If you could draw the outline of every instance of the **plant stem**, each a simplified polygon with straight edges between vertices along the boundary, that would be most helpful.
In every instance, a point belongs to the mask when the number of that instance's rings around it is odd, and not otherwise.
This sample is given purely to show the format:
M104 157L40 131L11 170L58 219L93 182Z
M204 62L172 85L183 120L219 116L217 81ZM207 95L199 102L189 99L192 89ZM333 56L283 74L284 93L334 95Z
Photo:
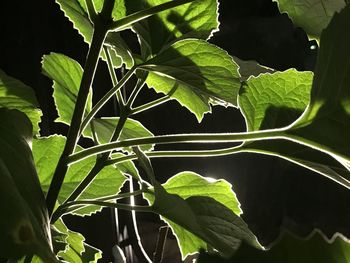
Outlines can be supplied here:
M90 156L124 147L138 146L148 144L162 144L185 143L216 143L221 142L227 143L247 141L251 141L271 139L278 139L283 138L284 134L283 129L277 129L273 130L267 130L256 132L228 133L199 134L188 134L166 135L134 139L130 139L122 141L109 143L89 148L81 151L75 154L72 154L69 158L69 163L72 163Z
M68 133L66 144L62 154L59 160L50 185L46 199L49 215L53 214L52 213L68 167L67 157L73 153L79 137L80 126L83 116L90 87L92 83L98 62L99 56L107 31L107 26L101 23L96 23L90 48L88 53L80 86L75 107L74 110L70 127Z
M162 4L134 13L112 23L111 28L113 30L120 30L129 26L132 24L149 17L158 13L178 6L189 3L195 1L193 0L173 0Z
M90 113L87 115L82 124L81 127L80 133L84 132L83 131L96 114L112 96L126 83L136 70L137 68L137 66L135 66L131 68L124 77L120 80L116 86L115 86L103 96L103 98L98 102L96 104L92 109Z
M132 109L130 113L130 115L134 115L152 108L162 104L170 100L171 98L171 97L167 95L160 98L145 104Z

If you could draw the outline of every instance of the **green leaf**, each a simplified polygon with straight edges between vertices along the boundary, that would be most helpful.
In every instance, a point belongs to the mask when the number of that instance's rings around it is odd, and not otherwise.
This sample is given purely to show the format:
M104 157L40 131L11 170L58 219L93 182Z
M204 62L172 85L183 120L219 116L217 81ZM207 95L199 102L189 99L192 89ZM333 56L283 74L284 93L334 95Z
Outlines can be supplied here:
M197 0L157 14L133 25L133 30L138 34L141 46L141 51L143 59L147 59L151 55L158 54L164 47L177 40L187 38L207 39L217 30L219 25L218 18L218 4L217 0ZM163 0L135 0L133 1L125 1L127 12L129 14L154 6L167 2Z
M18 259L25 255L36 254L40 256L45 262L57 262L51 250L50 244L49 221L44 196L39 183L33 160L31 149L32 126L30 121L25 114L16 110L11 110L0 108L0 195L1 205L0 230L0 256L12 259Z
M40 138L33 141L33 148L34 158L43 190L47 191L49 186L56 166L65 144L66 138L62 136L55 135L55 136ZM114 195L118 193L126 178L119 170L112 166L108 166L103 169L100 172L88 187L82 194L79 199L91 199L100 198L105 196ZM75 163L70 166L61 189L58 200L62 204L66 199L85 177L94 165L95 161L94 157L90 157L79 162ZM73 212L74 214L81 215L88 215L102 209L95 206L89 206ZM78 146L77 151L81 150L82 148Z
M350 137L350 51L348 47L350 46L350 14L350 6L346 6L340 13L335 15L329 25L323 32L321 36L321 44L316 65L315 73L309 105L301 117L292 126L287 132L287 136L291 139L311 146L327 153L335 158L350 171L350 146L349 148Z
M119 117L109 117L105 118L98 118L93 120L94 130L95 128L97 139L100 144L104 144L110 142L110 140L119 120ZM150 137L154 135L139 122L130 118L128 118L125 123L119 139L119 140L123 140L137 138ZM143 151L148 151L153 150L154 145L144 145L140 147ZM124 148L124 150L131 153L132 151L130 147Z
M114 0L114 7L112 12L112 16L113 20L118 20L126 16L126 10L124 2L124 0ZM92 1L94 4L95 9L97 13L101 12L103 6L104 0L92 0ZM87 12L86 0L78 0L79 3L86 14Z
M313 74L310 72L300 72L293 69L283 72L277 72L273 74L263 74L256 77L249 78L242 87L239 99L239 105L246 120L248 131L256 131L266 129L282 128L291 124L299 117L309 101ZM338 162L332 157L319 151L297 143L280 139L281 140L268 140L252 142L247 142L242 145L242 150L249 152L256 152L264 154L277 156L312 170L332 179L345 186L350 187L349 181L350 177L349 172Z
M263 73L274 73L275 71L274 69L263 66L259 64L255 61L251 60L245 61L247 60L242 60L237 57L234 57L234 61L236 62L239 67L239 72L241 77L241 81L246 81L250 76L254 76L256 77Z
M318 231L314 231L309 237L305 238L296 237L286 231L269 250L265 251L258 250L244 244L240 248L234 255L233 257L226 261L226 260L213 256L201 254L199 257L199 263L213 263L211 262L222 263L226 262L233 263L239 263L243 262L256 263L269 263L273 262L296 263L309 263L313 262L322 263L348 263L350 256L350 245L349 241L339 234L336 234L330 241L322 234Z
M231 184L224 180L214 180L211 178L205 178L193 172L182 172L170 178L163 186L167 193L177 195L186 200L188 198L196 196L209 197L220 203L230 209L234 214L239 215L242 213L239 203L235 194L232 190ZM207 248L207 243L182 227L164 218L163 218L171 227L178 241L181 253L184 259L188 255L198 252L202 248ZM144 194L150 203L154 203L154 196L149 194Z
M31 121L33 126L33 134L35 135L39 133L39 122L40 124L42 114L40 109L38 109L38 103L35 96L34 90L20 81L7 75L7 74L0 69L0 108L16 109L26 114Z
M58 256L64 260L68 262L81 263L87 263L85 262L93 263L97 263L98 259L102 259L102 253L99 249L95 248L84 242L85 239L80 233L69 230L61 219L55 222L54 226L58 235L61 235L61 240L65 240L63 241L67 243L65 249L58 252Z
M239 203L229 183L223 180L215 180L206 178L192 172L182 172L169 179L163 186L155 185L155 197L150 194L144 194L148 201L153 204L154 209L171 228L178 241L183 260L188 255L198 252L201 249L208 249L211 247L218 249L223 255L227 256L233 253L243 239L244 240L256 246L259 246L254 235L250 231L242 219L238 216L241 212Z
M89 44L91 43L92 36L93 32L93 26L90 21L87 14L85 2L81 0L56 0L62 10L69 19L73 24L74 28L83 36L85 42ZM112 47L113 51L111 54L114 66L118 68L124 63L126 64L127 68L131 68L134 63L133 59L132 54L129 49L120 36L118 32L109 32L106 37L105 45ZM124 12L124 5L122 0L117 0L114 7L113 12L113 17L116 18L123 17ZM102 1L98 0L94 1L96 7L100 8ZM102 51L101 56L104 60L106 60L105 56Z
M198 120L201 121L205 113L210 112L211 108L210 104L218 104L226 106L235 106L237 103L237 97L240 86L240 77L238 73L238 66L228 54L223 50L202 40L189 39L179 41L164 50L158 55L141 66L142 69L149 71L146 81L147 85L154 88L157 92L161 92L167 94L175 90L170 97L175 99L182 105L194 113Z
M295 25L304 29L309 36L313 38L319 39L322 32L322 30L326 28L335 12L339 12L346 4L345 0L310 0L306 1L302 0L273 0L278 3L279 10L288 14L288 15L292 20Z
M53 80L53 88L54 90L53 95L58 113L59 116L56 121L70 125L73 114L83 72L83 70L79 63L72 59L62 54L55 53L51 53L48 55L43 55L42 68L44 74L48 77ZM91 111L92 103L92 89L90 89L90 93L86 104L85 115L86 115ZM90 137L92 136L89 126L85 132L84 130L84 135Z

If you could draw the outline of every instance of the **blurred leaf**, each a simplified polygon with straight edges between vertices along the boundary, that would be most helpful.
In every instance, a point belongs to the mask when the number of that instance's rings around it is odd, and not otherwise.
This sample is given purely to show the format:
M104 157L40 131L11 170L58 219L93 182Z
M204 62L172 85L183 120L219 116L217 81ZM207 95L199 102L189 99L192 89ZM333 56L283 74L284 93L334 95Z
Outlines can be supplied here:
M304 29L309 36L318 40L323 30L327 27L331 19L335 12L339 12L346 5L345 0L307 0L309 1L301 0L273 0L278 3L278 6L281 12L285 12L292 20L295 25Z
M0 108L16 109L26 114L31 121L33 126L33 134L35 135L39 133L39 122L40 124L42 114L40 109L38 109L38 103L35 96L34 90L20 81L7 75L7 74L0 69Z
M49 221L44 196L39 183L33 160L31 149L32 126L30 121L25 114L19 111L0 108L0 193L1 207L0 228L0 256L5 258L18 259L25 255L36 254L40 256L45 262L57 262L51 250L51 239L49 229Z
M33 141L33 148L34 158L43 190L47 191L53 175L56 166L65 144L66 138L62 136L54 135L56 136L44 137ZM80 199L91 199L100 198L105 196L114 195L118 193L126 178L119 170L112 166L107 166L99 172L97 176L79 198ZM67 199L72 192L85 177L89 173L95 162L95 157L91 157L70 165L59 195L58 200L61 204ZM74 214L81 215L90 215L90 214L101 210L101 208L96 206L88 206L73 212ZM82 148L78 146L77 151L81 150Z
M180 104L188 109L201 121L205 113L210 112L211 108L210 104L219 104L225 106L237 106L237 97L240 86L240 78L237 65L227 52L202 40L188 39L179 41L170 46L159 54L141 66L142 69L149 71L146 81L147 85L154 88L157 92L161 92L167 94L171 93L171 97L177 100Z
M281 236L269 250L263 251L255 249L245 244L243 244L230 260L225 260L216 256L201 254L198 261L200 263L226 263L239 263L243 262L256 263L271 263L275 262L294 263L331 263L350 263L350 242L340 235L335 235L332 240L328 240L318 231L314 231L308 238L302 238L296 237L286 232Z

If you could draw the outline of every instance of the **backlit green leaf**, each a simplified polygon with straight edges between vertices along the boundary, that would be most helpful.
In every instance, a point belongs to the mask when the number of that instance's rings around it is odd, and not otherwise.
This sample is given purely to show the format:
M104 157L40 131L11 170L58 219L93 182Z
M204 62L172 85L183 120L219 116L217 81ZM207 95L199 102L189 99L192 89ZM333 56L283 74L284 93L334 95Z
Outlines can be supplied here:
M45 262L57 262L51 250L49 226L49 221L44 196L41 189L33 161L31 149L32 126L29 120L24 113L18 111L0 108L0 195L1 205L0 230L0 256L12 259L18 259L25 255L36 254L42 258Z
M313 262L322 263L348 263L350 258L350 242L337 233L330 241L326 238L318 231L314 231L308 238L302 238L296 237L286 232L281 236L269 250L263 251L255 249L245 244L243 244L230 260L225 260L215 256L201 254L198 261L200 263L239 263L243 262L256 263L270 263L274 262L295 263L309 263Z
M63 150L66 139L65 137L56 135L57 136L44 137L33 141L33 148L34 158L43 190L47 191L59 158ZM125 181L125 177L119 170L112 166L107 166L99 173L93 181L78 199L89 199L100 198L105 196L117 194ZM68 197L81 181L88 173L94 165L95 161L94 157L90 157L70 166L61 189L58 200L61 204ZM73 213L80 215L87 215L100 210L100 208L95 206L90 206L76 211ZM82 149L78 146L77 151Z
M119 120L119 117L113 117L109 118L98 118L93 120L94 130L95 128L97 139L100 144L104 144L110 142L110 140ZM139 122L130 118L128 118L124 125L122 132L121 132L119 140L123 140L137 138L150 137L154 135ZM145 151L153 150L153 145L144 145L140 148ZM132 152L131 148L124 148L125 151Z
M307 0L309 1L301 0L275 0L273 1L278 2L278 6L281 12L286 12L296 26L303 28L310 37L318 39L322 32L322 30L326 28L335 12L339 11L345 7L345 0Z
M58 113L59 116L56 121L64 123L70 125L73 114L78 93L83 72L83 70L79 63L72 59L62 54L53 53L44 56L42 62L42 69L44 74L53 80L53 88L54 90L53 95ZM91 111L92 103L92 91L90 88L90 93L88 98L85 111L85 115ZM91 131L89 127L84 131L84 135L91 137Z
M85 1L81 0L56 0L65 14L73 24L73 25L83 37L86 43L90 44L91 42L93 31L93 26L90 21L87 14L85 6ZM111 54L114 66L119 68L124 62L129 69L134 64L132 55L124 41L120 38L119 33L115 32L109 32L106 37L105 45L112 47L113 51ZM113 12L113 16L115 19L118 18L123 17L125 12L124 5L122 0L117 0L114 7ZM102 1L98 0L94 1L94 2L97 9L101 8ZM106 58L102 51L101 56L104 60Z
M134 31L138 34L141 44L141 51L143 59L147 59L149 55L153 55L157 54L167 45L179 39L190 38L208 39L218 28L219 24L218 19L218 4L217 0L199 0L164 11L135 24L133 26ZM128 14L167 2L169 2L164 0L136 0L132 1L125 1L126 8Z
M218 104L226 106L235 106L237 103L237 96L240 86L240 77L238 73L238 66L228 54L223 50L202 40L189 39L179 41L170 46L158 55L141 66L142 69L149 71L146 81L147 85L154 88L157 92L161 92L167 94L172 92L171 97L177 100L180 104L188 109L201 121L205 113L210 112L211 108L210 104Z
M41 120L42 113L38 107L39 106L35 96L34 90L29 87L20 81L7 75L0 69L0 108L16 109L25 113L31 121L33 126L33 134L39 134L39 123Z

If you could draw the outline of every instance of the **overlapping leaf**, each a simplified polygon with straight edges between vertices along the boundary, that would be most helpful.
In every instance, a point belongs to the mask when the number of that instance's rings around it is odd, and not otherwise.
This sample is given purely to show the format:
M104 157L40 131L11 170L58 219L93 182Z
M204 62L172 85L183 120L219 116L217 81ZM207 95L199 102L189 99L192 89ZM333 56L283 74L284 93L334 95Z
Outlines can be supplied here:
M66 140L65 137L56 135L51 137L41 138L33 141L33 148L34 158L42 187L45 191L47 190L51 181L53 173L63 149ZM125 176L117 169L112 166L108 166L101 170L101 171L80 197L80 199L91 199L100 198L104 196L117 194L119 191L125 180ZM65 200L84 178L92 168L95 162L94 156L73 164L70 166L61 189L58 199L60 203L64 202ZM100 210L100 208L94 206L90 206L76 211L73 213L80 215L86 215ZM78 151L82 148L78 147Z
M199 263L210 263L214 262L219 263L239 263L243 262L256 263L269 263L273 262L296 263L308 263L312 262L323 263L348 263L350 256L350 243L342 236L337 234L330 240L324 237L323 234L318 231L314 231L308 238L302 238L296 237L287 232L283 233L281 237L269 250L265 251L258 250L244 244L240 248L234 255L233 257L228 260L221 259L217 257L202 254L199 258Z
M209 202L209 204L215 206L215 201L226 207L224 210L229 214L232 212L236 215L241 214L240 205L235 194L232 190L232 186L224 180L218 180L208 179L192 172L182 172L170 178L163 186L168 194L177 195L189 203L192 210L197 208L191 200L197 200L199 202ZM197 236L178 224L166 218L163 218L171 227L178 241L181 252L184 258L188 255L198 252L202 248L206 249L208 245L207 242ZM197 221L201 219L199 214L204 212L198 210L195 215ZM153 204L154 197L150 195L146 195L148 200ZM229 222L223 227L230 228ZM201 197L209 197L214 199L212 200L206 199ZM237 239L237 236L233 236L232 240ZM208 219L213 220L210 224L214 223L215 219ZM240 224L238 219L235 224ZM207 211L208 207L202 210ZM241 241L237 240L235 241L238 243ZM202 216L205 221L204 217L209 215Z
M7 74L0 69L0 107L19 110L25 113L31 121L33 126L33 133L38 135L39 131L39 124L41 120L42 113L38 107L39 106L35 96L34 90L29 87L20 81L7 75Z
M188 109L201 121L205 113L210 112L211 108L210 104L218 104L226 106L235 106L237 103L237 97L240 86L240 78L238 72L238 66L228 54L223 50L202 40L186 39L177 42L170 46L152 59L143 64L141 68L149 72L146 82L149 87L153 87L157 92L161 92L167 94L171 93L171 97L175 99L182 105Z
M248 131L255 131L259 130L281 128L289 125L295 121L306 107L309 101L313 74L309 72L299 72L293 69L283 72L277 72L273 74L263 74L257 77L253 77L248 80L242 88L239 100L239 104L246 121ZM349 178L350 180L349 172L336 160L332 157L320 151L290 141L282 140L268 140L251 142L243 144L242 149L246 151L278 156L292 162L317 172L336 181L345 186L350 187Z
M133 29L137 33L140 40L142 57L146 59L151 55L157 54L166 46L176 40L187 38L209 39L213 32L217 30L219 25L218 18L218 4L217 0L196 0L196 1L167 10L160 13L133 25ZM126 8L128 14L167 2L163 0L136 0L132 1L125 1Z
M93 26L88 17L86 10L86 6L85 1L81 0L56 0L65 14L73 24L74 26L83 37L86 43L90 44L92 39L93 31ZM111 52L113 63L115 67L120 67L122 63L125 63L128 68L132 67L133 63L133 58L127 46L117 32L109 32L106 38L105 45L112 47L112 52ZM117 0L114 7L113 12L113 17L117 19L125 16L125 10L123 0ZM93 2L99 11L103 2L99 0ZM100 57L105 58L103 51Z
M53 80L53 88L54 90L53 95L58 113L59 116L56 121L64 123L70 125L73 114L78 93L83 72L83 70L79 63L72 59L62 54L53 53L44 56L42 62L42 69L44 74ZM85 115L91 111L92 103L92 91L90 88L90 93L86 104ZM91 137L91 131L89 127L84 131L84 135Z
M95 128L97 138L99 143L104 144L110 142L112 135L119 120L119 117L115 117L111 118L98 118L93 120L94 130ZM130 118L128 118L125 123L120 136L119 140L122 140L135 138L150 137L154 135L139 122ZM153 145L145 145L140 148L145 151L153 150ZM130 147L126 147L124 151L132 152Z
M57 262L51 250L51 241L49 229L49 221L43 193L40 186L35 168L33 164L33 158L30 147L32 134L32 126L25 114L16 110L11 110L0 108L0 194L2 216L0 218L0 253L1 257L13 259L18 259L25 255L37 254L46 262Z
M307 34L313 38L317 39L320 37L322 30L326 28L335 12L337 12L344 8L347 0L307 0L309 1L301 0L273 0L278 2L278 6L281 12L286 12L296 26L301 27L305 30Z

